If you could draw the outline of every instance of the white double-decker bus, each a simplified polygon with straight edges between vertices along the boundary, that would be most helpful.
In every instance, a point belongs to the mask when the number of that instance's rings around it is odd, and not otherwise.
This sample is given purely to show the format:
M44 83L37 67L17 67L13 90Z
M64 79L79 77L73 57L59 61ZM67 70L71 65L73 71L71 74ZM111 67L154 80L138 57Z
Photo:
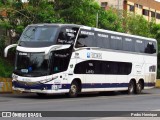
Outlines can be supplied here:
M65 93L72 97L76 97L80 93L97 91L95 92L106 91L128 91L129 94L140 93L143 89L152 88L155 86L156 79L157 63L157 43L155 39L148 38L132 35L89 27L81 25L67 24L34 24L30 25L25 29L20 38L18 44L9 45L5 49L5 56L7 56L8 49L12 47L16 47L16 55L15 68L12 76L13 78L13 90L18 90L28 92L32 92L36 93L41 96L48 94L61 93Z

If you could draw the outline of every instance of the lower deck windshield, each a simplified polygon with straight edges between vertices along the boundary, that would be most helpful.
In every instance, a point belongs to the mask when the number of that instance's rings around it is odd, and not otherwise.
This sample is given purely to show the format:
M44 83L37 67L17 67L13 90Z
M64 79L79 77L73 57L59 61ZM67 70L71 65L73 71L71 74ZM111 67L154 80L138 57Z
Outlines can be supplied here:
M43 53L27 53L17 52L16 56L16 60L15 69L14 73L20 76L31 77L35 77L46 76L48 75L57 73L62 72L67 70L69 63L72 51L72 46L71 48L60 50L54 51L50 53L50 55L49 59L45 59L45 54Z
M44 53L27 53L17 52L16 59L15 70L15 74L22 76L35 77L48 75L49 73L49 64L48 60L44 59L45 55L44 57Z

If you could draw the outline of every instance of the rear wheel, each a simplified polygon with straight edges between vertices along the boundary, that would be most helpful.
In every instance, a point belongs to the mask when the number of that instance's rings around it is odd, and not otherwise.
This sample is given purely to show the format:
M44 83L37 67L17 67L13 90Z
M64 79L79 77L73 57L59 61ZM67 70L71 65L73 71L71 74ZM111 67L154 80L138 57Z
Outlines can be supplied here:
M128 94L134 94L135 92L135 82L134 81L130 81L128 88Z
M79 86L77 82L75 81L73 81L71 85L70 92L69 90L68 96L72 98L75 97L77 97L79 90Z
M143 88L142 83L143 82L138 82L136 86L136 94L141 94L142 90L142 86Z

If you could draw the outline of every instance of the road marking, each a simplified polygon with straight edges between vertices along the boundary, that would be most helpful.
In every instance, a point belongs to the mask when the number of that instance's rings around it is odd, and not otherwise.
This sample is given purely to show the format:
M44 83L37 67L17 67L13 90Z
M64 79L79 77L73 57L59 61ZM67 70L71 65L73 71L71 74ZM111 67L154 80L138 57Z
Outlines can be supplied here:
M21 105L25 104L26 106L26 104L30 105L35 104L43 104L47 103L60 102L71 102L84 101L88 101L91 99L89 98L93 99L93 97L87 97L85 98L73 98L67 99L63 98L66 100L62 100L54 99L54 98L51 100L36 102L34 102L34 100L29 102L17 103L17 105ZM124 95L116 96L111 96L107 97L107 96L94 97L95 100L111 99L115 99L126 98L132 98L144 96L160 96L160 94L142 94L140 95L130 95L122 96ZM13 104L9 103L4 104L3 102L3 105L11 105L16 103L11 103ZM38 100L37 98L35 101ZM19 99L18 97L17 99ZM57 100L59 101L56 101Z

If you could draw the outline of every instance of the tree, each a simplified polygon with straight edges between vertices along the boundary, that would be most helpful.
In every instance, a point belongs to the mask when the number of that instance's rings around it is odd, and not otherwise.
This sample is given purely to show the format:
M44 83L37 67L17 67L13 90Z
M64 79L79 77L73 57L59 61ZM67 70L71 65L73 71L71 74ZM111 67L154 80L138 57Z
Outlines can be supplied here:
M29 24L38 23L50 23L63 22L63 20L62 19L58 19L55 17L55 13L53 3L48 2L48 0L29 0L29 3L25 3L25 4L20 1L22 0L16 0L16 2L14 1L9 4L7 4L7 6L3 8L7 13L7 17L5 20L1 15L0 20L0 27L5 28L7 29L9 34L10 40L10 44L11 44L15 41L13 40L17 41L24 28Z
M152 36L151 35L150 30L150 24L143 16L132 14L128 14L127 17L124 18L124 28L125 32L132 34L137 35L148 37Z
M118 31L122 31L122 27L119 19L118 18L117 14L112 10L106 11L101 8L95 0L66 0L55 0L55 9L58 18L63 18L67 24L68 23L80 24L92 27L96 27L96 23L97 13L99 17L99 19L98 23L99 23L98 27L100 28L112 30Z

